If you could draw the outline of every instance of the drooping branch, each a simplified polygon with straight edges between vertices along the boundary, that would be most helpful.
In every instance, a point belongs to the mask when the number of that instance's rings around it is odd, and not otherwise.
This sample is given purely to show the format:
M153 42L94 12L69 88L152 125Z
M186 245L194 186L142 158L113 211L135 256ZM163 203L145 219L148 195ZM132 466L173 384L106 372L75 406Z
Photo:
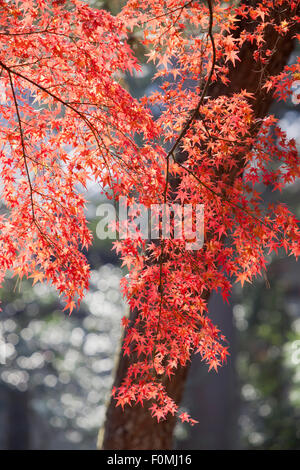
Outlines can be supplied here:
M99 447L106 449L168 449L172 447L173 432L176 422L176 418L170 415L166 421L157 423L151 417L147 407L143 408L139 405L132 407L125 407L124 412L120 407L116 408L113 398L108 407L105 428L100 431L99 438ZM274 97L264 88L260 88L260 68L254 57L255 45L244 44L239 54L239 62L234 66L229 66L228 84L224 84L221 80L207 85L205 93L213 99L223 95L230 96L243 90L253 94L252 110L256 121L252 129L252 137L256 136L260 126L260 120L265 117ZM282 71L294 46L294 35L297 30L290 30L284 35L279 34L272 27L265 39L265 48L272 50L275 43L276 47L263 72L269 76L278 74ZM180 403L188 371L188 367L179 367L171 381L164 380L169 395L178 403ZM123 356L121 351L114 386L118 389L126 375L131 363L129 358ZM255 27L255 21L251 22L240 17L239 25L231 34L238 39L243 32L252 32ZM194 121L201 106L201 100L197 112L191 116L183 128L170 152L170 156L176 150ZM228 175L228 184L233 184L237 173L241 171L244 164L243 155L237 161L237 170ZM179 153L179 159L176 155L176 162L184 166L186 155ZM132 311L130 315L130 323L134 325L138 315L138 311ZM259 1L245 1L241 3L245 5L259 6ZM202 296L207 301L210 292L205 292ZM175 182L175 187L180 184L179 176ZM281 21L288 12L282 11Z
M168 153L166 158L168 158L175 153L180 144L196 118L198 117L200 107L203 103L203 101L206 96L214 73L216 62L216 50L214 38L213 33L213 11L212 4L211 0L206 0L209 8L209 22L208 35L210 39L212 48L212 53L211 68L208 76L202 91L197 105L193 112L191 113L191 117L189 118L172 146L171 150Z

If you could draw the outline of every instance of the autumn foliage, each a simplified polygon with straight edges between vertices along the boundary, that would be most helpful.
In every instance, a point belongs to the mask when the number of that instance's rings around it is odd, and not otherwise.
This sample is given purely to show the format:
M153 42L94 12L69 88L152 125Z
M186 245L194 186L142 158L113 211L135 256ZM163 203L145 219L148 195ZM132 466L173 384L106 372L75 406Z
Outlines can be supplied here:
M125 317L122 324L127 329L123 352L133 358L127 377L119 389L113 390L117 405L151 402L150 411L158 421L178 412L178 405L167 395L164 384L166 377L171 379L179 364L185 365L195 350L211 369L216 369L226 361L228 349L225 339L206 315L209 292L220 289L225 300L229 297L233 281L249 282L266 272L267 255L283 247L287 253L297 257L300 252L300 234L296 218L283 203L262 204L261 194L263 185L277 192L293 183L300 173L299 158L295 142L287 139L272 115L262 119L255 118L252 106L254 95L243 90L230 96L209 96L210 86L218 81L227 84L229 71L239 62L239 52L245 44L254 45L254 58L259 66L259 86L279 100L289 98L292 84L300 72L300 62L290 65L278 76L268 75L268 64L276 48L265 48L265 35L274 29L281 37L295 29L295 40L299 40L299 1L267 0L238 4L229 1L129 0L117 18L107 12L94 9L76 0L37 0L11 1L0 0L1 132L1 195L6 209L0 219L0 248L1 282L8 272L20 277L32 277L34 282L50 282L58 289L69 311L73 310L83 297L89 281L89 267L82 250L91 244L92 238L86 223L84 191L89 180L97 182L101 191L117 201L122 196L127 196L129 204L138 202L148 206L161 203L205 204L205 236L203 249L197 251L187 250L185 240L170 239L148 242L139 237L116 241L115 246L130 274L121 281L123 292L131 308L139 313L133 326ZM124 87L124 74L141 69L127 42L128 34L140 34L148 56L157 66L156 78L163 84L152 95L136 101ZM252 31L235 37L234 33L242 19L253 23ZM150 109L155 105L161 110L159 118L154 119ZM194 422L185 412L180 415L182 421ZM284 9L284 21L279 13Z

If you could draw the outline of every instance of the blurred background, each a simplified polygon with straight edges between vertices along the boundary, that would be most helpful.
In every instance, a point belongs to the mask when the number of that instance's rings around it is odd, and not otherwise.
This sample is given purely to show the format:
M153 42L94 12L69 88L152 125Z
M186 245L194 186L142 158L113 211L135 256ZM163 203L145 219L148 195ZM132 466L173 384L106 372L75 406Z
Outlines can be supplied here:
M0 348L5 340L6 364L0 364L0 449L95 449L98 430L103 423L113 377L114 365L119 353L121 329L120 320L127 308L120 294L119 281L123 275L119 260L111 249L111 240L100 241L96 236L97 217L96 210L102 201L99 188L91 186L88 191L87 217L94 236L94 243L87 255L92 271L90 288L80 309L69 316L65 313L56 293L51 287L9 278L0 292L2 310L0 314ZM263 278L241 289L236 286L229 305L225 305L217 294L210 299L210 315L229 340L231 354L227 365L217 373L209 371L196 355L193 360L182 405L200 424L193 427L178 424L175 434L174 448L183 449L300 449L300 263L282 253L269 258L268 275L271 289L267 289ZM290 138L295 138L300 148L300 106L290 103L274 105L270 111L280 119L280 125ZM157 86L150 81L154 71L150 64L143 63L142 71L134 77L123 77L128 89L136 97L151 93ZM300 218L300 182L290 186L279 196L287 203ZM107 7L115 15L123 3L119 0L108 0L104 2L90 2L96 7ZM137 43L133 42L134 51L143 59L143 51ZM264 197L267 202L278 195L265 190ZM290 60L294 62L300 51L295 50Z

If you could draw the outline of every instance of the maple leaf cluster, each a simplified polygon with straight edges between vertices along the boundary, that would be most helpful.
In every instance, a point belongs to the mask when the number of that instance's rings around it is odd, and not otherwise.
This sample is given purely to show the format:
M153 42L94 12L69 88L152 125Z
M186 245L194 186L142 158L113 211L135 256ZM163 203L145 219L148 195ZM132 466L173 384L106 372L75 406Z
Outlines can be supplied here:
M166 379L172 379L177 367L186 365L194 351L198 352L211 369L217 370L226 360L228 349L225 338L207 316L207 302L211 291L220 289L226 301L234 281L248 282L265 271L267 254L282 247L290 254L299 256L300 236L298 221L284 204L263 205L261 198L262 184L275 191L295 182L300 173L299 158L295 141L287 139L273 116L258 120L253 110L254 95L244 90L228 96L209 97L209 87L218 82L228 85L230 68L237 66L241 47L255 44L253 57L260 66L260 86L279 99L289 96L293 78L300 70L299 63L287 66L279 76L268 75L268 64L275 50L265 48L266 36L272 30L282 37L299 23L299 2L262 0L257 6L218 1L206 2L176 0L129 0L117 18L104 11L92 9L76 0L50 2L43 0L9 1L0 0L1 130L1 194L6 210L0 221L0 247L1 281L8 271L19 276L31 276L35 281L51 281L64 298L70 312L79 303L88 287L89 269L82 250L93 242L85 220L83 191L89 180L98 182L107 195L117 200L126 195L129 204L142 203L147 207L160 203L205 204L204 247L198 251L186 250L186 239L161 239L157 242L147 242L138 236L115 241L115 246L130 274L121 281L123 292L131 309L137 312L135 323L122 319L126 332L123 353L133 358L126 378L119 388L112 390L118 406L151 401L150 413L159 421L178 412L178 406L168 395L165 387ZM128 32L138 31L142 33L149 60L157 65L156 78L162 83L158 91L140 100L133 99L122 85L124 73L140 69L126 41ZM234 34L241 19L254 22L251 33ZM150 110L154 104L162 110L156 121ZM180 413L180 420L195 424L194 420L186 413ZM283 22L275 12L281 8L288 12Z
M137 132L144 135L145 139L154 138L157 132L149 113L118 84L115 75L138 66L125 40L125 29L122 23L105 11L93 10L81 2L68 2L68 10L63 2L31 1L9 2L0 2L1 12L0 40L1 46L1 159L2 199L7 209L5 216L1 216L1 280L8 269L21 277L31 275L35 281L51 281L66 300L66 307L72 311L76 300L80 300L88 286L89 268L81 250L91 244L91 235L86 224L82 191L90 179L100 181L103 187L113 187L114 195L130 187L140 188L142 184L149 188L149 198L159 183L156 173L159 162L154 163L152 176L146 173L146 163L158 153L151 148L138 149L134 139ZM145 177L140 181L142 172Z

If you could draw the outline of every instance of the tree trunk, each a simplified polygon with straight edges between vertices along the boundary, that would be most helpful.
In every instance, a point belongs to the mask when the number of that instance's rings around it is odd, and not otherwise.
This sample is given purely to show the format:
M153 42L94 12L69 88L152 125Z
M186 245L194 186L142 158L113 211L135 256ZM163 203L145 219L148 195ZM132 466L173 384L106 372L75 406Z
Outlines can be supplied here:
M105 449L128 449L132 450L147 449L172 449L173 433L176 422L175 417L170 417L165 421L158 423L150 416L147 407L143 408L139 405L131 407L126 406L124 413L120 407L115 408L115 401L111 399L107 411L105 427L99 433L98 447ZM215 97L223 95L231 95L243 89L255 95L252 103L255 117L262 118L266 116L273 97L260 87L260 65L253 60L253 53L255 46L244 45L240 52L240 60L235 67L230 70L229 77L229 85L227 86L220 82L211 85L208 92L208 96ZM295 31L289 33L284 37L279 37L275 31L271 30L266 40L266 48L272 50L277 41L276 48L265 71L265 75L277 75L285 66L294 46L293 36ZM170 396L179 404L182 397L189 367L189 366L176 370L176 375L167 384L167 389ZM114 385L118 387L125 377L129 364L129 359L120 354ZM253 30L255 26L254 22L247 22L243 19L239 24L239 28L232 33L237 38L243 30L249 31ZM258 5L260 1L246 0L244 4ZM130 320L134 322L135 313L131 312ZM284 12L281 12L281 20L284 20ZM240 168L244 165L241 160Z

